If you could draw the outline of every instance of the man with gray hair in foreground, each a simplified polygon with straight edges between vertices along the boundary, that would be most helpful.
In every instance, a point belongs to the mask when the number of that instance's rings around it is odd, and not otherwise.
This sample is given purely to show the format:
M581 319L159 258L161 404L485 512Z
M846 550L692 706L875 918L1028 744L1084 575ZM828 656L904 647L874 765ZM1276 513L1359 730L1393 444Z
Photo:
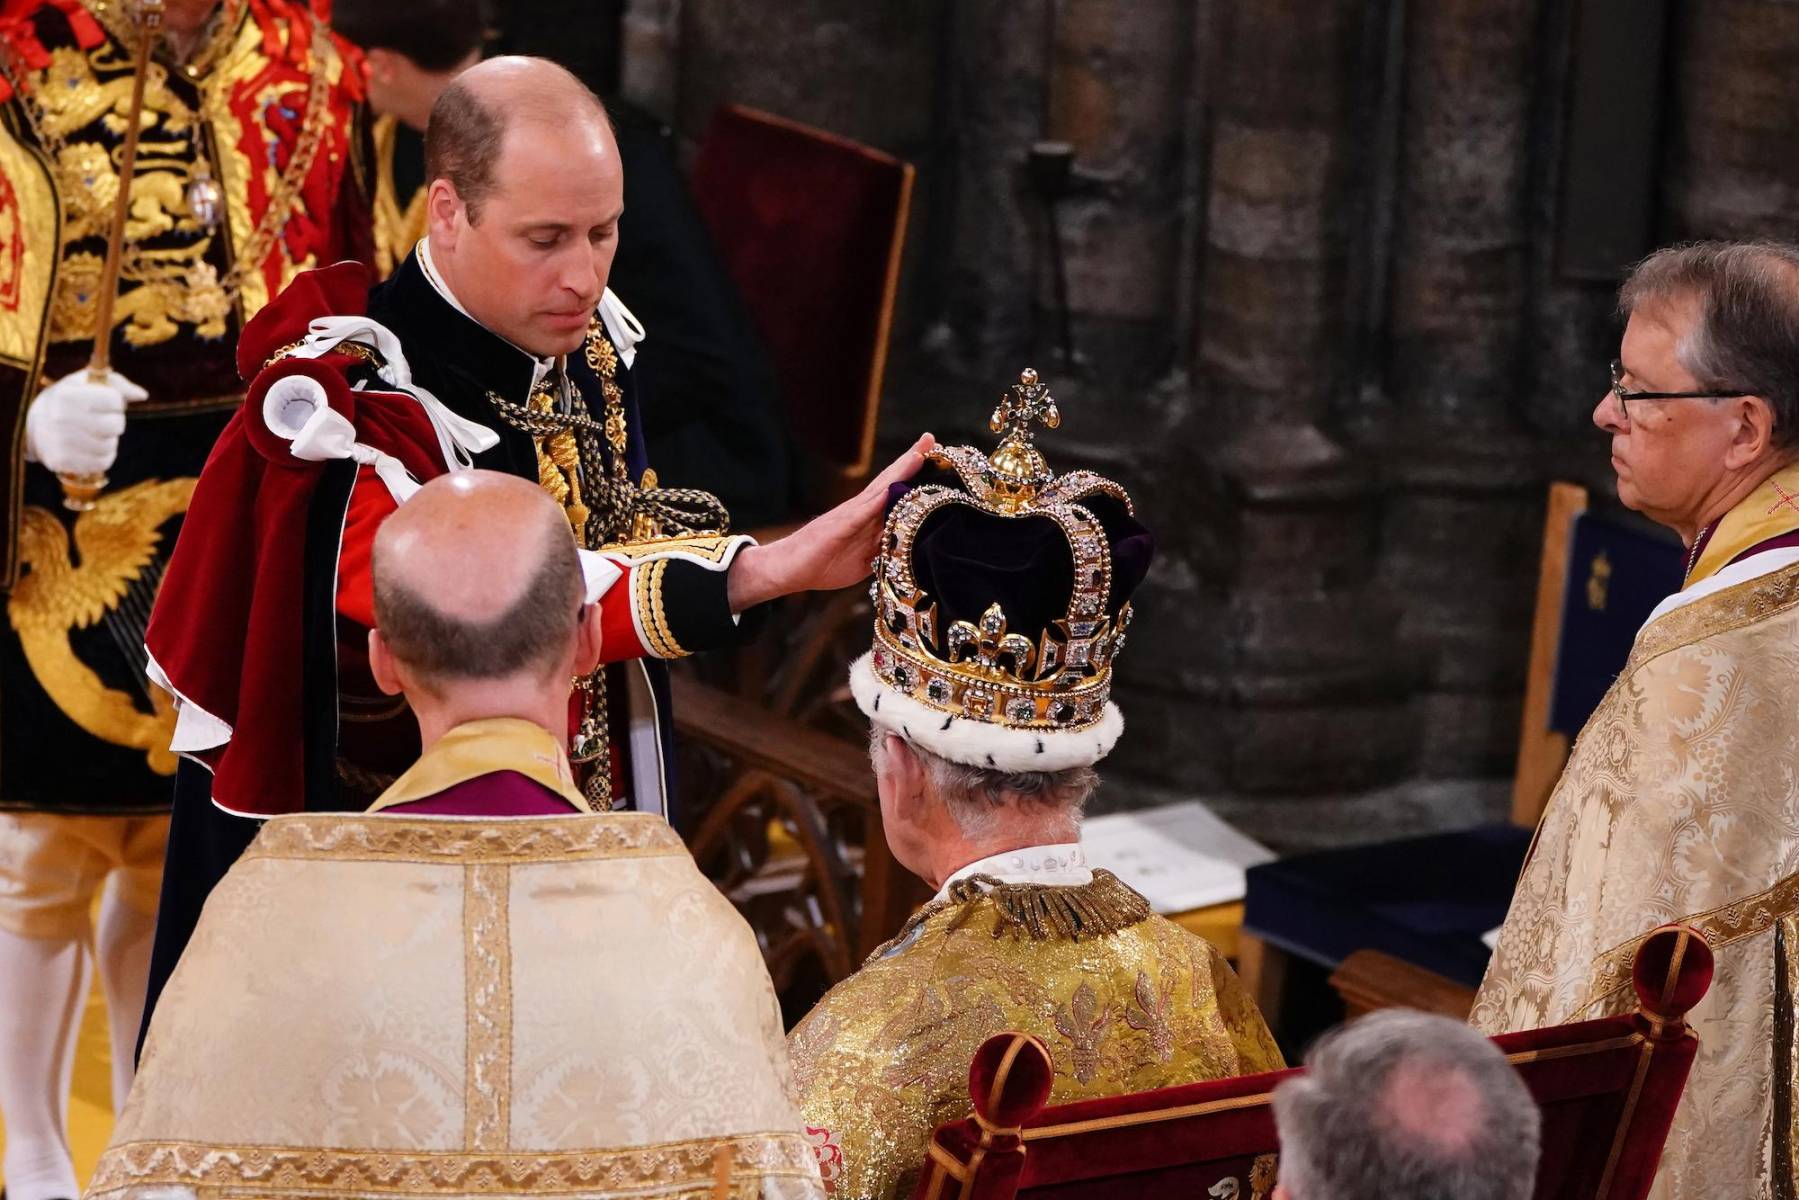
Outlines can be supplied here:
M1496 1046L1467 1026L1444 1017L1404 1010L1388 1010L1369 1015L1324 1037L1308 1056L1306 1074L1286 1080L1275 1091L1273 1101L1281 1145L1277 1200L1528 1200L1534 1189L1540 1145L1540 1112L1524 1084Z
M217 887L150 1023L137 1081L87 1195L120 1198L243 1192L283 1200L330 1194L406 1196L819 1196L818 1170L795 1109L777 1002L753 933L697 867L668 823L655 813L595 812L571 775L562 738L572 679L600 657L596 593L610 581L601 563L584 572L562 509L532 480L471 470L433 479L385 521L374 542L375 628L369 639L374 678L409 701L425 750L365 813L275 816Z
M1095 785L1094 765L1112 749L1124 722L1110 696L1111 666L1131 619L1129 599L1148 568L1154 545L1121 488L1086 471L1053 478L1029 439L1028 422L1055 407L1028 369L994 421L1007 434L991 460L966 446L932 454L923 478L889 511L877 563L875 644L850 670L851 693L873 728L871 746L885 837L896 859L938 891L936 896L853 976L837 985L797 1027L790 1040L805 1122L819 1152L826 1185L840 1198L909 1196L933 1126L969 1115L968 1065L990 1035L1013 1029L1041 1038L1054 1062L1053 1103L1277 1069L1283 1062L1256 1008L1220 954L1205 941L1152 913L1146 900L1107 871L1088 868L1080 843L1081 808Z

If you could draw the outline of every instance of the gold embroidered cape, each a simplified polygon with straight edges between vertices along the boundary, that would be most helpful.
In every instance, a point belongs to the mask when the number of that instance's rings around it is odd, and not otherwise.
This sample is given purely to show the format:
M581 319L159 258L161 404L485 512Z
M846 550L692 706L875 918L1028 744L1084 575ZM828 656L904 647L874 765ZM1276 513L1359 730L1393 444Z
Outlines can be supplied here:
M182 1194L315 1198L332 1196L809 1197L821 1194L814 1157L800 1129L774 993L753 936L660 817L628 814L487 820L308 814L273 818L215 892L155 1014L134 1088L87 1194L95 1200Z
M1005 885L986 893L958 887L949 901L928 906L905 932L829 992L789 1037L801 1108L832 1195L857 1198L909 1196L934 1126L970 1115L967 1072L975 1051L987 1037L1009 1029L1035 1034L1050 1048L1056 1072L1051 1104L1281 1068L1282 1058L1258 1011L1221 955L1204 940L1151 913L1141 898L1107 872L1097 870L1092 885ZM1113 931L1069 936L1070 912L1127 913Z
M1661 923L1686 921L1707 936L1717 960L1711 992L1690 1016L1701 1043L1652 1194L1662 1200L1764 1200L1795 1195L1792 1026L1799 980L1799 739L1799 564L1705 595L1650 622L1639 634L1626 667L1585 727L1547 810L1472 1015L1474 1025L1491 1034L1621 1013L1633 1006L1628 970L1636 941Z

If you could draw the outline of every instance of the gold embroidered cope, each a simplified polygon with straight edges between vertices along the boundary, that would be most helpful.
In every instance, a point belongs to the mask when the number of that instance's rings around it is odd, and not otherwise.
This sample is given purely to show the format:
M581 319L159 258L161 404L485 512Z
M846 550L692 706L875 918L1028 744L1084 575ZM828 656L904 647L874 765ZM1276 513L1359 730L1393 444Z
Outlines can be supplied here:
M825 1183L838 1198L908 1196L934 1126L970 1115L967 1069L975 1051L988 1036L1010 1029L1035 1034L1049 1047L1056 1073L1051 1104L1281 1068L1281 1055L1252 1001L1219 953L1202 939L1149 912L1143 899L1105 871L1095 871L1094 883L1074 886L1007 885L990 892L974 887L956 888L949 900L928 906L906 931L830 992L789 1037L802 1114L823 1161L838 1166ZM1104 932L1070 935L1085 914Z
M813 1197L820 1194L815 1158L800 1129L776 999L753 935L660 818L644 814L474 820L312 814L273 818L215 892L157 1010L135 1085L87 1195L108 1200L169 1194L170 1188L275 1199L354 1196Z
M1727 1196L1763 1200L1795 1196L1793 1087L1794 921L1799 905L1799 564L1703 596L1649 623L1638 635L1629 662L1583 730L1545 815L1471 1018L1483 1032L1496 1033L1617 1014L1635 1005L1628 983L1629 958L1645 933L1666 922L1686 922L1707 936L1717 960L1712 991L1688 1018L1700 1037L1700 1051L1679 1106L1652 1197L1669 1200Z

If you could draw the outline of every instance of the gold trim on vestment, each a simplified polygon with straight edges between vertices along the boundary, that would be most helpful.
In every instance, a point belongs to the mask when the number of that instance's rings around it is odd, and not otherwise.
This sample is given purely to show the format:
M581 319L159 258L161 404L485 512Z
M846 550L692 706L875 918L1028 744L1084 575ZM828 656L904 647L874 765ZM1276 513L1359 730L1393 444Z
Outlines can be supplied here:
M462 722L442 735L367 808L370 814L430 798L459 785L492 774L507 771L519 774L555 793L579 813L593 810L574 782L564 743L548 730L526 719L499 717Z
M1782 916L1776 929L1774 1019L1772 1178L1773 1200L1796 1200L1799 1196L1799 1113L1795 1107L1795 1083L1799 1081L1799 1039L1794 1036L1799 1020L1799 937L1799 915Z
M309 813L276 816L267 822L241 859L289 859L343 861L401 861L449 864L521 864L615 858L686 856L685 844L662 817L648 813L618 812L603 814L471 820L461 818Z
M1639 635L1620 680L1626 679L1655 657L1706 638L1718 636L1779 614L1799 604L1799 562L1689 603L1652 622Z
M1799 911L1799 873L1783 879L1767 890L1700 913L1680 917L1661 924L1676 924L1688 926L1704 938L1714 953L1726 945L1774 929L1779 921ZM1595 958L1588 998L1576 1011L1576 1016L1612 997L1631 983L1632 965L1638 950L1654 930L1605 951Z
M1799 465L1790 465L1771 475L1716 522L1701 555L1686 576L1682 587L1690 587L1715 574L1754 546L1799 529Z
M161 1141L115 1144L102 1156L87 1194L98 1199L124 1190L163 1186L251 1194L259 1198L389 1194L424 1195L625 1193L658 1197L701 1197L713 1194L716 1151L722 1145L729 1149L734 1175L817 1179L816 1161L811 1147L799 1133L765 1132L618 1149L508 1153L362 1151Z
M499 1152L510 1146L510 1098L512 1087L512 971L509 915L510 865L472 862L464 868L465 1004L466 1019L464 1147L470 1151Z

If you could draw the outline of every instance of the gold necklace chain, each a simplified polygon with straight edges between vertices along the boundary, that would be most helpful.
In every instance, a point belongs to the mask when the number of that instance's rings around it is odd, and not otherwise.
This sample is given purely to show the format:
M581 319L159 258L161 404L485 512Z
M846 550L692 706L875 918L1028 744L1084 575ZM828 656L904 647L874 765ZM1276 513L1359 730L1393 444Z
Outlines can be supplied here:
M321 117L329 96L328 61L322 57L332 52L328 27L313 13L312 45L316 48L308 83L307 98L299 135L286 169L281 174L260 221L218 285L226 304L235 302L248 275L260 270L276 239L283 234L295 211L295 203L314 162L325 129ZM71 185L62 165L62 152L67 146L66 138L45 128L30 91L11 80L34 136L46 151L66 191ZM137 282L183 278L182 268L160 267L146 260L142 248L127 244L122 259ZM219 56L222 46L237 37L241 0L232 0L219 33L195 63L195 74L201 74ZM108 4L94 4L91 10L113 37L124 44ZM201 110L209 108L215 79L209 72L204 80L195 83L202 96ZM179 106L197 129L202 120L165 87L170 103ZM168 72L165 65L153 62L152 71Z

